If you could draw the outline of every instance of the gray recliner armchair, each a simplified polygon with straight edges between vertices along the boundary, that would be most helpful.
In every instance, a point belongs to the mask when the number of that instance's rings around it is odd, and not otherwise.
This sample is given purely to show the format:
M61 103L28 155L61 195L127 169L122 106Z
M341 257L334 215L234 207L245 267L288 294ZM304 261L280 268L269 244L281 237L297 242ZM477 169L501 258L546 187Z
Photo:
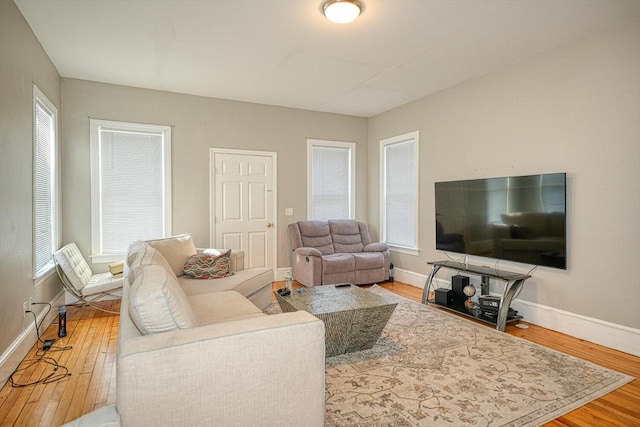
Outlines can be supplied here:
M354 220L340 219L336 220L320 221L316 220L300 221L288 225L288 230L292 253L291 263L293 275L296 281L308 287L313 286L339 283L368 284L389 280L390 264L390 256L387 244L383 242L372 242L367 224Z

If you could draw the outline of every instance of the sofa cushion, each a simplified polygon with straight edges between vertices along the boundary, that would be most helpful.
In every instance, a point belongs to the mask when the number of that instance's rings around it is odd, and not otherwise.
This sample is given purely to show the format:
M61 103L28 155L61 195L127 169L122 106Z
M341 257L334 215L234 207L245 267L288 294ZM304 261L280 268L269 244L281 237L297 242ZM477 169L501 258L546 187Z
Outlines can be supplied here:
M327 274L347 272L353 272L355 269L355 260L353 254L341 253L337 253L335 254L327 255L322 257L323 274Z
M123 285L123 277L118 278L114 278L111 273L107 272L103 273L98 273L93 275L82 291L82 296L94 296L101 293L113 291L118 291Z
M178 278L178 279L183 290L188 297L197 295L201 295L211 293L217 293L228 290L232 290L237 292L244 296L261 309L263 309L271 303L273 272L271 268L256 267L250 269L237 271L233 276L212 280L207 280L191 279L185 275Z
M192 255L192 256L188 258L183 267L184 275L194 279L217 279L229 276L234 274L230 270L230 258L231 250L229 250L219 254L205 253Z
M185 275L178 278L181 287L187 296L200 295L215 292L220 292L230 290L237 291L246 297L266 286L270 286L273 279L273 273L271 269L262 267L238 271L232 276L220 279L210 280L192 279Z
M354 258L355 264L355 270L359 270L378 269L384 267L384 255L380 252L365 252L363 253L356 253L352 254Z
M298 223L303 247L312 247L318 249L322 255L332 254L335 252L328 222L324 221L308 220L310 221L299 221Z
M125 259L125 263L130 269L142 254L144 250L145 242L141 240L136 240L129 244L127 254Z
M141 245L135 245L135 255L132 254L127 257L133 260L129 265L128 276L128 281L132 284L136 279L137 275L140 271L142 266L151 265L160 265L167 269L168 273L173 273L173 270L161 253L147 243L140 241Z
M129 315L141 334L150 334L180 329L185 329L197 326L198 323L186 296L180 287L175 276L170 273L166 268L160 265L155 264L142 266L129 292Z
M335 252L344 253L349 253L362 252L364 246L362 240L362 238L358 221L352 220L342 219L340 220L329 220L328 223L332 237Z
M262 316L266 316L259 308L239 293L234 291L225 291L201 295L187 297L196 318L197 323L201 326L209 324Z
M197 253L195 245L190 235L186 234L165 238L145 241L159 251L164 257L171 267L175 275L179 276L183 274L183 268L186 261L189 257Z

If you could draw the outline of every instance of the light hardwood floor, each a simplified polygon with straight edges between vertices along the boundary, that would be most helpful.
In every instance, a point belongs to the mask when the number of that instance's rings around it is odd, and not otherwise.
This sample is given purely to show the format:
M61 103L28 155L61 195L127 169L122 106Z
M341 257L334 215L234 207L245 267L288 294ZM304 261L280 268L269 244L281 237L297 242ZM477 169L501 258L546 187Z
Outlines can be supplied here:
M56 347L73 346L70 350L58 351L54 348L46 353L46 357L52 357L69 370L72 375L56 382L13 389L8 382L0 391L0 426L59 426L97 408L115 402L115 358L118 327L118 316L104 313L91 308L68 307L68 336L55 343ZM528 329L520 329L510 325L505 332L581 358L635 377L634 381L547 424L549 426L640 426L640 362L640 358L533 325ZM421 297L421 289L398 282L381 284L385 289L418 302ZM29 383L51 373L53 369L40 363L15 376L15 382ZM49 327L43 335L43 339L55 338L57 333L57 323ZM117 310L119 302L113 301L104 303L105 308ZM34 358L41 352L34 346L26 359ZM283 282L275 282L273 289L282 288Z

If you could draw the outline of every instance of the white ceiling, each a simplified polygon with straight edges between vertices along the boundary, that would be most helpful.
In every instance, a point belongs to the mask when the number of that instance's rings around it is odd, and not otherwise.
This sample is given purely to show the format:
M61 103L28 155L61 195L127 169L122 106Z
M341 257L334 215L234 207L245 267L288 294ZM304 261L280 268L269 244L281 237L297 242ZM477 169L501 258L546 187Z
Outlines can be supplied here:
M469 79L500 69L541 53L640 18L640 0L365 0L367 10L353 24L341 25L329 23L320 13L320 0L14 0L61 75L66 77L213 97L367 117L380 113Z

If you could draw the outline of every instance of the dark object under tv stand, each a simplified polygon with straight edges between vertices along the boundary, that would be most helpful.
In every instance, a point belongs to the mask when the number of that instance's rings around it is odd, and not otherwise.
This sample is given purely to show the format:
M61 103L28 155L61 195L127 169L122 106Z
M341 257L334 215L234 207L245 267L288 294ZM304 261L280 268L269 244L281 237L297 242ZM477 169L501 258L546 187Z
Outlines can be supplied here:
M497 330L504 331L507 323L514 322L523 318L518 315L509 317L509 309L512 301L530 275L495 269L489 267L473 265L465 263L453 261L430 261L427 263L433 267L426 281L422 297L422 304L433 304L443 308L489 324L495 325ZM433 280L438 272L442 268L455 270L481 276L481 295L489 295L489 283L490 279L497 279L505 282L504 290L501 296L501 302L495 319L482 313L477 313L463 306L447 306L435 303L435 299L429 300L429 294L433 286Z

